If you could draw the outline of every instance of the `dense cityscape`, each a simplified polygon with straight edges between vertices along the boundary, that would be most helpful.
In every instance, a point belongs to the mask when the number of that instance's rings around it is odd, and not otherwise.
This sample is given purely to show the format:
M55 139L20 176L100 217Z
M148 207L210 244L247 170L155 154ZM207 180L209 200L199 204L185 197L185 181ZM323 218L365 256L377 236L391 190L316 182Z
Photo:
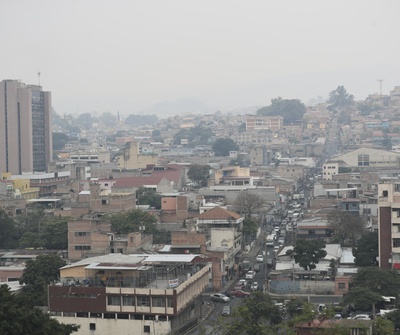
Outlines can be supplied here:
M397 308L400 291L400 204L400 86L394 87L389 94L374 93L359 101L343 86L333 88L327 100L305 105L300 99L273 98L269 105L245 111L204 113L192 111L166 117L138 114L122 115L118 112L70 114L59 115L52 105L52 93L39 86L11 79L0 81L0 283L0 334L293 334L397 334L400 327L400 313Z

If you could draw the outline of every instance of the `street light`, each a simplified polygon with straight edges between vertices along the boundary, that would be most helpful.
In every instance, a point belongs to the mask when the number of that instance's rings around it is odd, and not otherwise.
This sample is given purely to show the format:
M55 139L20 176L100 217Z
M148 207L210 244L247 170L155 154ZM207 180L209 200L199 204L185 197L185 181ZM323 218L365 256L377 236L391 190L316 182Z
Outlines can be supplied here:
M143 239L143 236L145 232L145 225L144 224L140 224L139 229L139 230L141 233L141 239Z

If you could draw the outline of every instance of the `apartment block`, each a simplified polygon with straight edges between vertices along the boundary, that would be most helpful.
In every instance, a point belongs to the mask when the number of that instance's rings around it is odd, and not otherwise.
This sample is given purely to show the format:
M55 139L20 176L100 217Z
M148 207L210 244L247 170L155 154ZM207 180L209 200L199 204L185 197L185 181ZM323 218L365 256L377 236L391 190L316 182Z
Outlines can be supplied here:
M379 245L379 264L382 269L400 269L400 180L399 180L382 183L378 185L378 223Z
M17 80L4 80L0 82L0 158L0 172L9 172L13 174L21 174L24 172L44 172L48 170L48 166L52 159L52 138L51 115L51 93L42 91L42 87L37 85L27 85Z
M282 129L283 123L283 117L279 116L271 116L251 115L247 115L246 118L246 129L247 131L256 130L278 130Z
M209 275L210 267L205 256L199 255L185 255L133 254L129 255L115 254L108 254L103 256L87 258L75 263L60 268L60 282L48 287L49 305L49 314L60 322L81 325L76 335L92 334L105 335L124 334L139 335L156 334L163 335L179 329L184 324L196 320L196 316L200 311L202 302L199 297L209 284Z

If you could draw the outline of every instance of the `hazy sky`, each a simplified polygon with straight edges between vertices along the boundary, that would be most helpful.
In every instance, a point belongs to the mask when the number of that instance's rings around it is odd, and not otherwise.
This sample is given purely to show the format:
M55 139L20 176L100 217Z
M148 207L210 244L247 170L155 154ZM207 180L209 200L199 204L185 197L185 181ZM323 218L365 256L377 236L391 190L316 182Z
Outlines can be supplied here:
M256 105L260 106L269 105L271 97L298 98L304 101L319 96L328 97L329 92L342 85L359 100L379 90L377 79L383 79L383 93L388 94L396 85L400 85L400 19L400 0L256 0L252 1L218 0L191 1L187 0L62 0L0 0L0 79L19 79L26 83L38 83L37 72L41 72L41 86L52 93L54 109L59 113L110 112L119 111L123 114L137 113L159 102L190 98L198 99L214 107L224 110Z

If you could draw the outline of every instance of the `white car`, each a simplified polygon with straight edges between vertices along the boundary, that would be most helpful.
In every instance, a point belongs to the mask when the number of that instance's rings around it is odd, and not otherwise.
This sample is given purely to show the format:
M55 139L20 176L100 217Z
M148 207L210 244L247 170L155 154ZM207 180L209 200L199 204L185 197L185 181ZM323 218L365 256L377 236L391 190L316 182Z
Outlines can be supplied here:
M368 314L358 314L352 317L347 318L349 319L358 320L371 320L371 316Z
M258 286L258 282L253 282L251 286L251 290L258 290L259 284Z
M248 271L245 276L246 279L253 279L255 277L256 273L257 272L252 271Z
M264 260L264 259L263 255L259 255L256 257L256 261L259 262L263 262Z

